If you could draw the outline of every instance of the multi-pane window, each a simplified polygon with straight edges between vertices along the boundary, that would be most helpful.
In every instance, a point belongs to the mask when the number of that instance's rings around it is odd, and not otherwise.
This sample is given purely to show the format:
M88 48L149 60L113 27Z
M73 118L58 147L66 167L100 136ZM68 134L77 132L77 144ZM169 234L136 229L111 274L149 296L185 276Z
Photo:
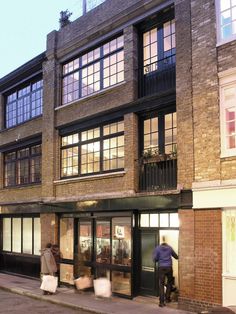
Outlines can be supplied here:
M162 153L169 154L176 153L176 149L177 141L176 143L177 129L176 116L176 112L166 114L160 113L155 116L148 118L144 119L143 124L143 152L145 153L149 152L152 154L164 154Z
M220 80L221 86L220 92L221 99L220 97L221 119L221 153L222 157L224 157L236 155L236 76L232 77L225 77Z
M43 80L38 80L23 87L23 88L15 90L15 91L7 96L6 99L5 121L6 129L22 123L29 120L42 114L43 94Z
M143 33L143 56L144 74L150 72L163 68L166 64L170 64L175 63L175 46L176 48L175 39L175 20L173 19L162 24Z
M119 121L113 123L86 130L62 137L61 162L61 177L67 177L85 175L93 173L101 173L105 171L109 171L124 168L124 121Z
M33 146L20 149L4 154L5 186L11 186L20 185L24 184L37 183L41 181L41 143Z
M236 0L216 0L217 15L218 27L218 40L219 42L224 41L222 42L227 41L236 38Z
M124 44L123 35L122 35L95 49L65 64L63 67L62 96L62 104L66 104L81 98L85 97L103 89L121 82L124 81Z
M3 230L2 234L3 238L3 251L26 254L40 255L41 243L41 226L39 217L9 217L2 219L3 226Z

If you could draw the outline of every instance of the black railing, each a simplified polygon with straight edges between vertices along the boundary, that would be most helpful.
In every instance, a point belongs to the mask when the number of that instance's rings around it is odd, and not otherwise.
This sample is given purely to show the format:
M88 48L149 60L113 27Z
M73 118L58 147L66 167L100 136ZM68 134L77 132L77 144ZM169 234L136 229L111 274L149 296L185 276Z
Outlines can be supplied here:
M150 95L159 93L164 92L175 89L176 85L176 80L175 59L175 55L172 56L144 66L138 70L139 82L139 97L149 96Z
M140 191L155 191L175 189L177 188L177 159L175 158L173 159L168 159L168 160L148 162L142 161L140 164L139 183L139 187Z

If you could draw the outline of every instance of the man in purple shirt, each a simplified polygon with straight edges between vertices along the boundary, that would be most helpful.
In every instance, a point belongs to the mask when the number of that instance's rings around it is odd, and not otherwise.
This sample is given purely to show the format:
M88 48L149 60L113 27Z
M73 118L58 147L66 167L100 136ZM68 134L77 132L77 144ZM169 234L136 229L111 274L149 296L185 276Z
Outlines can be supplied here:
M173 274L172 261L172 257L173 257L178 260L178 256L175 252L172 247L168 245L165 241L165 237L163 237L163 241L162 244L156 247L153 253L153 261L158 263L159 286L159 306L161 307L165 306L165 299L167 303L171 301L170 296L172 286L173 282ZM165 279L167 276L167 281L166 294L165 296L164 291Z

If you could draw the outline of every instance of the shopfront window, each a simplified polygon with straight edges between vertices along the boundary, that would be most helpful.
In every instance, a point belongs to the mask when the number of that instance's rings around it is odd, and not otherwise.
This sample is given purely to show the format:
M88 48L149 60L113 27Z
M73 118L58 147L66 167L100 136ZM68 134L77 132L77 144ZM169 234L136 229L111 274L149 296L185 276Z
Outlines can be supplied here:
M81 262L84 261L91 261L92 239L92 229L91 222L89 221L81 221L79 227L79 240L78 238L79 246L79 259Z
M112 221L112 233L113 237L112 242L112 263L116 264L125 265L131 265L131 218L127 217L123 218L124 217L120 218L113 218Z
M39 217L27 217L20 216L16 217L10 217L2 219L3 223L3 251L17 253L35 255L40 255L41 243L41 226Z
M74 219L72 218L62 218L60 221L60 250L63 259L73 259L74 252L73 248L74 244Z
M11 251L11 218L4 218L3 221L3 250L6 251Z
M110 263L110 254L111 250L110 239L110 221L98 221L96 227L96 261L100 263Z

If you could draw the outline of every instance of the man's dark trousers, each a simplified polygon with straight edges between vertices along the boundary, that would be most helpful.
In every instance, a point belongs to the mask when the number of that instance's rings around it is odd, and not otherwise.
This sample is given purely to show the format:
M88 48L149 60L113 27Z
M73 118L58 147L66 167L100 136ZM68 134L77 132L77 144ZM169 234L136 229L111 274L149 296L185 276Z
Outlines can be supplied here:
M168 302L170 300L170 296L172 284L173 278L173 271L172 267L158 267L159 281L159 291L160 297L159 295L160 304L164 304L165 302L165 298ZM167 280L166 293L165 295L165 291L164 293L165 279L167 276ZM166 296L166 299L165 297Z

